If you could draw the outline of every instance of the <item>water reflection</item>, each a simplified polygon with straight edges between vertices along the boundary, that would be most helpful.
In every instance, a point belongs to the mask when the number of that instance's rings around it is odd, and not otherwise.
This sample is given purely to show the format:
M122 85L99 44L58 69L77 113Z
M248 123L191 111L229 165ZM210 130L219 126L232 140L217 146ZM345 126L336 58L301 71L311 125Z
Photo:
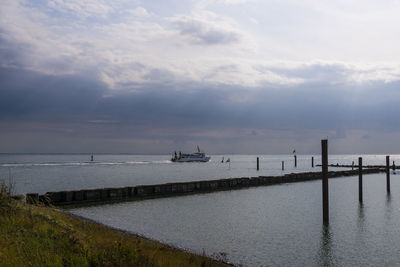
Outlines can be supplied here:
M321 237L319 251L319 266L334 266L334 260L332 246L332 238L333 238L331 230L329 224L323 224L321 233Z
M390 220L391 219L392 211L393 213L392 208L392 197L390 193L387 193L386 197L386 201L385 205L386 203L385 212L385 218L386 220Z
M392 198L391 197L391 196L389 192L386 196L386 202L387 206L390 206Z
M355 229L356 236L354 237L356 238L355 240L356 244L365 244L365 236L367 228L366 224L365 211L364 205L363 203L359 203L358 208L358 215L356 219L357 221L357 226Z
M359 203L358 210L358 227L361 228L363 227L365 219L364 205L363 203Z

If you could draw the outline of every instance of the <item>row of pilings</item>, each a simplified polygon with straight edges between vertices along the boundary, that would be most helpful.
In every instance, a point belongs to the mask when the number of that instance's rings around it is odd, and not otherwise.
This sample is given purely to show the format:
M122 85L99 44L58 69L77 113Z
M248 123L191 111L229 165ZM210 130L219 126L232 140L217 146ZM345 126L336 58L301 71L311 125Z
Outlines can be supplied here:
M323 217L323 221L324 225L329 225L329 184L328 180L329 176L328 167L352 167L352 171L354 171L354 160L351 165L339 165L338 162L335 166L334 164L328 165L328 141L328 139L321 140L321 152L322 164L320 165L322 168L322 197ZM371 168L368 170L380 170L385 172L386 176L387 194L390 195L390 156L386 156L386 165L382 166L382 165L369 166L363 167L366 168ZM359 187L359 201L361 205L363 201L363 174L365 172L364 168L363 170L362 157L358 157L358 173L359 179L358 183ZM394 173L396 169L395 162L393 161L392 167Z
M326 166L330 167L343 168L353 168L351 169L357 168L358 170L359 166L359 163L358 165L352 164L341 164L338 163L334 164L329 164ZM364 165L361 167L366 168L370 168L374 169L379 168L387 168L387 165ZM388 166L391 167L389 168L393 170L400 169L400 166L395 165L393 161L393 164ZM319 164L318 163L317 167L321 167L323 165Z
M25 196L28 203L43 203L47 205L62 206L75 206L118 201L130 201L151 198L158 198L183 195L200 193L204 193L228 190L232 190L258 186L266 186L287 183L301 182L322 179L322 172L306 172L302 173L293 173L280 176L265 176L234 178L174 183L170 183L153 185L141 185L128 187L112 188L89 189L53 192L48 192L44 195L40 195L36 193L30 193ZM358 170L345 170L343 171L331 171L327 173L330 178L358 175ZM379 168L369 168L362 171L365 174L385 172L385 169Z

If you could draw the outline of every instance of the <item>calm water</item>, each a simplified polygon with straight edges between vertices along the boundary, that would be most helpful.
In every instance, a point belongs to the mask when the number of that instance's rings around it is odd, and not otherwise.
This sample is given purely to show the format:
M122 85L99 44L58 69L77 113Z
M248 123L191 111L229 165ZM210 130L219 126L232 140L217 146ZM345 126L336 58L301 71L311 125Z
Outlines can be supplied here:
M208 256L224 253L230 262L247 266L265 266L269 265L290 266L384 266L400 265L400 175L392 175L392 194L387 197L385 175L364 175L364 206L358 204L358 177L330 179L330 227L322 227L321 182L315 181L178 197L131 202L76 209L70 212L110 225L200 253L204 250ZM233 177L268 175L279 175L296 171L319 171L320 167L311 169L311 155L298 156L298 169L293 169L293 155L260 155L261 171L255 171L256 155L223 155L231 158L231 164L220 164L222 156L212 156L213 162L181 164L168 162L169 156L105 155L95 155L95 163L88 163L89 155L18 155L0 154L0 179L7 180L10 175L15 183L17 193L55 191L59 190L121 186ZM330 155L329 162L350 164L357 161L358 155ZM363 155L364 164L385 164L385 155ZM400 155L394 155L390 159L400 163ZM283 173L280 166L283 159L286 168ZM320 163L320 158L315 155L315 164Z
M202 254L203 249L208 255L215 255L221 252L226 253L229 262L250 266L398 266L400 262L400 176L392 175L392 193L390 197L386 195L386 175L364 175L364 206L358 204L358 177L330 179L330 226L323 228L322 223L321 185L319 181L264 187L163 199L150 200L76 209L71 212L103 223L107 225L137 233L180 247L187 248Z
M281 175L285 173L311 171L320 171L320 168L311 168L311 155L298 155L298 166L295 170L293 155L260 155L260 171L256 171L256 155L212 155L212 161L208 163L171 163L169 155L150 156L136 155L95 155L94 163L89 163L90 155L24 155L0 154L0 180L7 180L11 176L17 193L37 192L42 194L49 191L71 190L110 187L116 187L199 180L206 180L219 178L248 177L263 175ZM357 162L358 155L330 155L329 163L344 163L349 164L353 161ZM385 155L363 155L363 164L385 164ZM222 157L231 158L231 163L220 164ZM400 155L393 155L392 159L400 162ZM320 158L317 154L314 158L316 164L320 163ZM281 161L285 161L285 171L281 170Z

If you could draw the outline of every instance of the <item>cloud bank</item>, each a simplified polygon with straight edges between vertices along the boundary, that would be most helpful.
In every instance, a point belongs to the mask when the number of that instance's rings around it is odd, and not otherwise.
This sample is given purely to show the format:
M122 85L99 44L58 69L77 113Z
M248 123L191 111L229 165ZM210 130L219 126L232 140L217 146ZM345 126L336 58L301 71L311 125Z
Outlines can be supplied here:
M89 152L166 153L177 149L190 150L198 144L211 153L289 153L294 146L298 152L313 153L319 152L319 140L328 136L335 153L397 153L400 147L397 143L400 131L397 121L400 78L400 66L396 54L388 54L399 41L393 37L381 44L372 40L376 48L363 58L359 41L347 43L347 49L343 49L346 39L334 40L349 33L331 31L333 21L322 21L326 32L332 32L332 38L321 36L322 28L314 26L315 40L309 39L310 22L318 21L323 13L333 20L340 19L344 23L365 21L364 12L377 11L372 20L385 17L382 23L388 26L382 36L395 33L397 28L389 26L398 20L393 11L386 7L367 4L362 11L350 8L345 4L335 6L308 1L298 6L287 0L280 3L249 1L206 1L193 5L187 3L174 6L174 1L156 6L152 2L139 4L128 1L66 1L56 0L31 3L24 1L5 1L0 13L0 145L4 152ZM310 20L295 15L287 24L278 19L306 9ZM364 39L379 30L375 24L363 35L356 26L353 33ZM271 15L266 18L258 13L264 8ZM378 51L382 51L382 60L376 60ZM328 39L329 54L323 48ZM357 57L345 55L354 50ZM395 10L399 8L393 1L391 8ZM243 10L250 16L243 17ZM297 22L294 34L293 22Z

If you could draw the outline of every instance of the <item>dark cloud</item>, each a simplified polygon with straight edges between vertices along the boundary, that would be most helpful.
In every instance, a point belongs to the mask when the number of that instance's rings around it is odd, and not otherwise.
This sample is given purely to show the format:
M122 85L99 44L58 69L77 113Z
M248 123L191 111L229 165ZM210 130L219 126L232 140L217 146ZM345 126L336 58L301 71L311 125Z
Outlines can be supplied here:
M45 120L49 121L58 120L66 120L64 121L78 120L90 116L98 107L105 89L104 85L98 82L83 77L75 76L58 76L46 75L18 69L14 69L0 68L0 78L2 82L2 87L0 91L0 118L4 119L37 120Z
M251 89L229 86L209 86L177 84L161 84L157 83L144 85L137 91L138 84L133 87L137 90L111 91L101 82L85 77L68 75L60 76L47 75L15 69L0 68L0 75L2 86L0 93L0 117L4 119L54 120L73 121L102 121L137 122L161 125L188 126L206 126L213 127L217 126L271 129L286 129L301 128L330 129L343 133L345 128L358 129L366 129L380 127L387 129L399 129L394 122L400 109L396 99L399 99L398 84L375 83L360 89L322 84L303 85L290 88L269 88ZM149 75L157 75L156 71Z
M128 140L151 140L165 143L169 150L175 145L185 143L192 145L192 141L211 144L216 148L223 150L222 145L248 152L257 151L258 147L254 142L267 142L271 138L277 142L283 143L289 139L300 144L311 138L319 138L318 134L309 134L304 131L330 132L333 139L344 140L349 136L349 132L356 130L377 131L384 133L400 131L400 126L396 123L400 108L396 99L400 99L399 83L390 83L376 82L357 88L320 83L305 84L301 86L251 89L231 86L208 86L192 83L155 83L142 85L136 84L129 85L135 90L111 90L103 83L90 77L71 75L47 75L19 69L0 68L0 116L3 135L7 135L7 143L25 133L25 139L34 143L50 135L57 144L64 142L68 149L68 142L87 140L87 150L92 146L125 150L124 143ZM290 133L289 136L275 136L271 137L265 134L272 131ZM143 153L156 148L139 147ZM111 140L119 145L104 144L105 140ZM250 143L246 148L239 144ZM67 136L61 142L59 136ZM157 76L157 71L148 74ZM44 140L52 141L50 137ZM97 143L92 140L102 140ZM278 145L275 151L279 152Z
M26 60L26 56L30 54L34 53L33 46L29 44L20 42L10 41L5 40L13 38L6 32L2 29L0 24L0 66L3 66L15 68L23 68Z

